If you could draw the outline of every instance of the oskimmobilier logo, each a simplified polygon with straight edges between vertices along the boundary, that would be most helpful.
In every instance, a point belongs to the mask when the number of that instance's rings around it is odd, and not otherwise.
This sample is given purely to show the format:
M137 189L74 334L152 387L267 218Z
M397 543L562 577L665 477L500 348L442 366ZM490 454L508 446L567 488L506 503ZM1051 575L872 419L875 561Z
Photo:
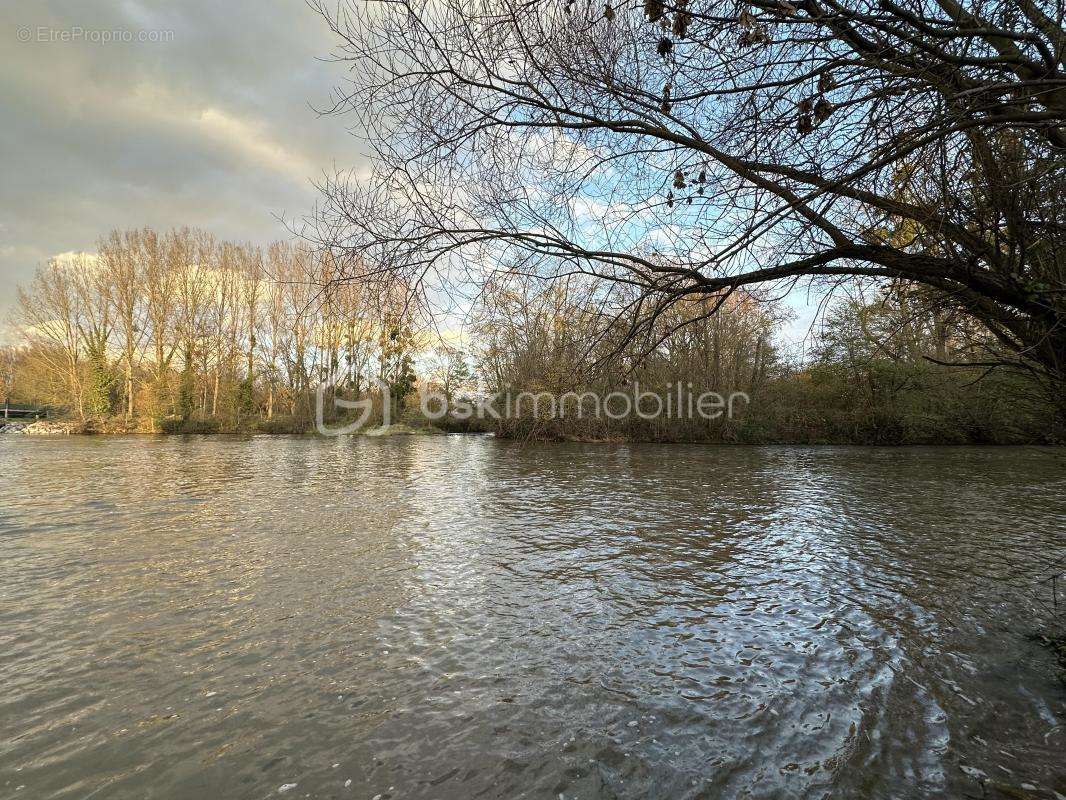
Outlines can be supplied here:
M677 382L662 392L647 391L637 381L625 390L617 389L604 394L591 391L560 393L505 390L476 399L448 397L444 392L432 390L419 393L419 409L425 420L436 421L444 419L497 421L526 418L542 420L574 418L621 420L636 417L642 420L669 419L732 419L738 407L750 404L750 396L743 392L695 391L693 385ZM381 407L381 429L390 426L393 406L389 384L381 380L374 381L379 394L377 398L345 399L338 394L342 376L335 373L320 384L316 392L316 428L321 435L336 437L355 433L370 424L375 404ZM343 415L344 424L330 425L326 423L327 398L333 403L334 416ZM356 408L360 412L354 421L345 415Z
M374 402L372 398L349 400L337 395L336 390L345 376L339 372L335 372L317 386L315 418L317 432L324 436L337 437L356 433L368 424L372 415ZM355 420L345 419L344 423L336 427L327 425L325 419L326 393L330 393L334 409L339 409L347 413L358 408L359 414ZM382 400L382 428L387 428L391 423L391 396L389 384L377 378L375 382Z

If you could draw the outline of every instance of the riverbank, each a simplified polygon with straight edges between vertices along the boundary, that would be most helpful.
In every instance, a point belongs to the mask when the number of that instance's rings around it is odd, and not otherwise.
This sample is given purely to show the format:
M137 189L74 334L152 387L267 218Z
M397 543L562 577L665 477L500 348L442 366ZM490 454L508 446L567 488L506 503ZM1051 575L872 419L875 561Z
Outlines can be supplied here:
M893 428L857 430L850 434L838 431L830 435L819 435L815 432L789 437L767 435L763 432L736 428L695 435L667 431L634 436L623 433L581 433L539 428L535 426L514 426L501 430L419 424L396 423L386 428L372 424L350 434L369 437L439 435L453 433L492 435L502 440L556 444L631 444L773 446L871 446L894 447L919 446L1041 446L1062 447L1066 442L1052 430L1041 433L1009 432L990 437L978 431L968 435L948 430L933 430L921 435L906 435ZM197 421L154 427L133 423L91 420L85 421L45 421L0 423L0 436L118 436L249 435L284 436L319 435L313 425L282 423L225 426L208 421ZM340 431L344 424L338 423L332 429Z
M226 427L212 420L190 420L148 427L136 420L129 421L104 419L79 421L64 420L12 421L5 422L0 419L0 435L52 436L181 435L238 435L242 434L279 435L298 435L315 433L314 426L293 424L283 421L273 424L257 424ZM380 437L418 435L441 435L449 432L431 425L413 425L401 422L386 427L378 426L369 426L353 433L361 435Z
M72 433L82 433L77 424L64 422L52 422L45 420L40 420L31 422L15 421L6 421L0 420L0 434L15 435L68 435Z
M804 446L815 445L890 446L1028 445L1055 446L1066 444L1066 433L1052 418L1038 419L1031 416L1013 420L1001 417L986 425L979 418L949 419L942 416L867 415L825 412L817 415L778 408L771 412L739 419L696 422L688 420L622 420L578 418L537 419L522 417L492 421L477 419L430 419L412 412L385 429L376 420L351 433L370 436L427 435L447 433L494 434L497 438L525 442L607 444L629 443ZM59 435L284 435L317 434L314 421L298 416L277 415L271 418L247 418L238 422L212 417L133 418L113 417L82 420L62 419L0 422L0 434ZM326 422L327 430L342 432L352 421L341 418Z

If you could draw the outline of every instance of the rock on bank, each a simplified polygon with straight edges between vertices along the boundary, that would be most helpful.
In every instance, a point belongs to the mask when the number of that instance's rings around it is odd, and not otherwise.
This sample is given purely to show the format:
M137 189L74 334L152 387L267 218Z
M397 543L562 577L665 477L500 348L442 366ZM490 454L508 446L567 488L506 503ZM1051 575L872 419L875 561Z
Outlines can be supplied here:
M53 422L42 420L31 423L10 421L6 423L0 422L0 435L12 434L31 435L66 435L76 432L76 423Z

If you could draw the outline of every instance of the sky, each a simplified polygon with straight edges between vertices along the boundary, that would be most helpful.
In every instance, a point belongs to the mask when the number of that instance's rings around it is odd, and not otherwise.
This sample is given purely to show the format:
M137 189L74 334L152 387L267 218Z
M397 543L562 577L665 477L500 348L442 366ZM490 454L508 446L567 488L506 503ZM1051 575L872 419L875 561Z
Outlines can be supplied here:
M0 0L0 239L0 341L13 337L8 326L18 284L28 282L37 266L59 254L95 250L96 241L114 228L199 226L220 238L264 244L290 235L284 222L297 222L312 210L318 195L314 182L333 170L365 167L364 145L348 130L349 119L318 115L333 87L344 79L343 65L328 62L335 41L325 22L301 0L39 0ZM794 344L805 337L815 307L800 290L786 300L798 314L783 336Z
M325 22L300 0L36 0L32 2L0 1L0 257L0 328L9 319L17 283L28 281L39 264L62 252L95 250L95 241L112 229L150 226L163 230L178 226L201 227L222 238L263 243L289 236L281 220L299 220L311 210L318 194L312 182L334 168L360 167L363 148L343 118L318 116L332 88L343 78L343 66L326 61L334 42Z

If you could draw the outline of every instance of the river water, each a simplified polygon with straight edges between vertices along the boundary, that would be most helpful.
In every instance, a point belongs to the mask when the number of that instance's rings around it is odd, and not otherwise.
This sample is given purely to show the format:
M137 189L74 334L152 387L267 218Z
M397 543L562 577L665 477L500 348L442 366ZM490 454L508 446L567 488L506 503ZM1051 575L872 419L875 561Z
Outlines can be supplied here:
M0 797L53 798L455 798L905 798L982 796L977 776L1041 797L1066 795L1066 685L1054 653L1036 639L1052 618L1050 585L1037 583L1066 552L1066 452L1047 449L914 449L525 445L472 436L344 439L256 437L0 439Z

